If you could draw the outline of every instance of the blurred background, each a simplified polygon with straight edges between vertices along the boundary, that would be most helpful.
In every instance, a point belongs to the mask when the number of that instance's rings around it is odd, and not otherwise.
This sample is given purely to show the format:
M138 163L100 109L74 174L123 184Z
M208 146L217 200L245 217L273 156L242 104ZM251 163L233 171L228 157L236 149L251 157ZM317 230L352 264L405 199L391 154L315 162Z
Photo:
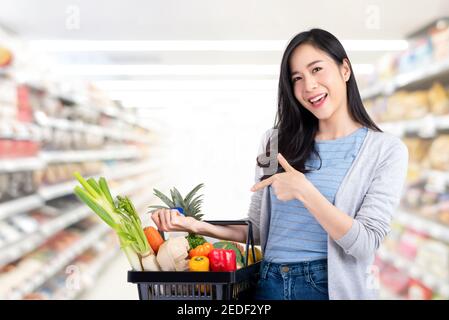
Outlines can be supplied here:
M128 194L148 224L147 206L162 204L153 194L153 187L165 193L175 186L184 195L201 182L205 184L202 210L206 219L241 219L247 215L259 141L264 131L274 124L279 66L284 47L296 33L315 27L327 29L341 40L351 60L366 108L381 128L400 137L410 149L410 161L407 185L390 233L380 249L372 270L373 285L380 285L383 299L449 299L449 5L443 0L412 1L360 0L326 1L212 1L208 0L158 1L17 0L1 1L0 20L0 299L137 299L137 288L126 281L127 261L119 251L117 239L73 194L74 181L72 173L77 170L85 176L106 176L115 193Z

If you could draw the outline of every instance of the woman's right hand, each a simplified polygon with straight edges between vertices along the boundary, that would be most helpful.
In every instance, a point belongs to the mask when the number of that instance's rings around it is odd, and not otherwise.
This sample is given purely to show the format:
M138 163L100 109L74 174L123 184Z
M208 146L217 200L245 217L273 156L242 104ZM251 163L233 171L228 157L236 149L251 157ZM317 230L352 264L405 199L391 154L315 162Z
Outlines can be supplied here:
M154 222L159 230L164 232L177 231L189 232L194 233L195 231L195 226L199 221L192 217L186 217L182 215L175 209L164 209L156 209L151 215L151 217Z

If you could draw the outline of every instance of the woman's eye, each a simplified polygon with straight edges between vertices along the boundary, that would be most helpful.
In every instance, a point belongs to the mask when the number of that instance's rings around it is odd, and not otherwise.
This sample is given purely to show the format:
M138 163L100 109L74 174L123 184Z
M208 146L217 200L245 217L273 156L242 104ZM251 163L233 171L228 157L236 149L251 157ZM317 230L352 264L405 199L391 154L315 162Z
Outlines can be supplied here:
M293 83L297 81L298 80L303 79L300 77L296 77L292 79L292 81Z
M317 67L313 69L312 72L314 73L319 71L323 68L319 67Z

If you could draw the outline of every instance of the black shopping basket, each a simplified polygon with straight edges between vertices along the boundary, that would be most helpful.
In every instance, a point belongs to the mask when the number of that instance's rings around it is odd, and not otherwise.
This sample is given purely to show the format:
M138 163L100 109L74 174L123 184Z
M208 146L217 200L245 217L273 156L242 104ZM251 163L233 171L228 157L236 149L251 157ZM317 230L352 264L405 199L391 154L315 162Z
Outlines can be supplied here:
M254 247L254 240L252 226L251 222L246 220L238 220L236 221L206 221L209 223L217 225L248 225L248 234L246 242L246 249L245 266L235 271L229 272L201 272L181 271L177 272L173 271L128 271L128 282L138 284L139 300L251 300L253 296L255 286L259 277L260 261L248 266L248 256L250 243L253 257L256 257Z

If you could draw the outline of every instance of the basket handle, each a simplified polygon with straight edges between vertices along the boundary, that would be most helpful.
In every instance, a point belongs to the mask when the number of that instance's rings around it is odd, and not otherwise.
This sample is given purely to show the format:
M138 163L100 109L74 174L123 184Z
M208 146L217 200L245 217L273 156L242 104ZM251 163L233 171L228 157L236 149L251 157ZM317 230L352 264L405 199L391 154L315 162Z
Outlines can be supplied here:
M248 232L246 242L245 264L245 268L246 267L248 266L249 248L250 243L251 243L251 247L254 260L255 262L256 258L254 246L254 241L252 224L250 220L204 220L204 222L205 222L216 225L248 225ZM164 232L159 230L159 232L164 240L167 238L165 238L165 234Z
M249 266L248 265L249 250L249 246L251 243L251 247L253 256L253 261L257 260L256 259L255 251L254 246L254 241L252 223L250 220L206 220L203 222L205 222L216 225L248 225L248 230L246 242L245 261L245 267Z

